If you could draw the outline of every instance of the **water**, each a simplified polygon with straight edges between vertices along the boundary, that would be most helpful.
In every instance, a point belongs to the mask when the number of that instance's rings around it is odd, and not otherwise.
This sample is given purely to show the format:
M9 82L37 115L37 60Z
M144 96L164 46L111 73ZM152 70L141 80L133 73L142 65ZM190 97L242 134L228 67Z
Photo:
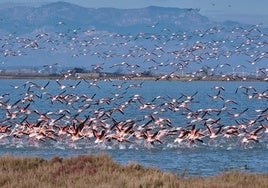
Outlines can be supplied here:
M220 113L211 111L204 115L208 118L219 119L220 125L227 126L238 126L238 124L246 124L251 120L257 119L258 115L263 115L251 126L245 130L255 130L262 124L267 125L267 118L259 111L268 108L267 98L260 97L260 93L267 94L268 82L210 82L202 81L190 82L168 81L128 81L116 80L111 82L107 81L97 81L98 87L82 81L76 88L68 87L63 89L53 80L34 80L32 84L25 80L0 80L0 95L7 93L1 101L12 104L28 96L27 93L36 94L33 101L18 102L10 111L16 111L15 107L30 104L28 109L37 109L40 113L57 112L61 109L67 109L71 112L58 122L68 124L68 116L73 117L76 113L78 118L82 118L86 116L95 117L97 111L106 111L117 106L125 105L124 114L117 111L113 112L110 117L102 117L106 124L112 124L112 118L118 121L134 120L138 125L147 122L152 114L158 117L169 118L173 126L165 128L170 129L178 127L190 129L194 126L207 132L203 120L190 122L195 118L187 118L186 114L190 112L201 112L203 116L203 110L228 108ZM113 142L109 144L95 144L94 139L83 139L79 141L61 140L57 138L57 142L48 140L44 142L38 141L29 141L25 136L20 139L5 137L0 140L0 154L3 155L7 153L15 155L39 156L48 159L55 155L63 157L67 157L82 154L105 152L120 164L125 164L131 161L135 161L147 167L156 167L165 171L169 171L179 174L206 176L215 175L227 170L239 169L243 171L261 173L268 173L268 136L262 128L257 142L251 141L246 144L241 143L241 139L236 137L231 140L227 140L222 137L212 140L205 138L203 143L199 142L178 144L173 142L176 136L172 135L165 137L162 143L156 142L152 145L143 143L124 143ZM35 122L38 116L35 112L27 115L22 113L15 118L2 122L3 126L9 124L14 128L14 123L26 118L30 122ZM51 102L51 97L61 93L65 96L72 94L61 102L57 101ZM79 81L75 80L62 80L61 84L68 86L76 85ZM1 105L1 119L6 119L7 107ZM221 86L225 89L219 92L223 99L218 98L214 99L210 97L218 94L219 90L214 86ZM90 107L78 114L77 108L89 103ZM93 97L92 101L83 101L82 95ZM190 100L187 104L187 108L178 106L187 100L187 95ZM43 86L49 81L48 86L41 91L35 84ZM247 108L246 112L237 117L231 115L240 112ZM172 100L177 106L177 111L170 107ZM144 109L140 109L142 104L153 105ZM126 103L133 99L135 95L138 99L128 105ZM99 102L108 97L109 102ZM233 100L237 103L226 102L226 100ZM123 84L119 90L116 84ZM55 118L60 116L54 114L50 116ZM22 86L16 89L12 86ZM157 95L162 97L154 99Z

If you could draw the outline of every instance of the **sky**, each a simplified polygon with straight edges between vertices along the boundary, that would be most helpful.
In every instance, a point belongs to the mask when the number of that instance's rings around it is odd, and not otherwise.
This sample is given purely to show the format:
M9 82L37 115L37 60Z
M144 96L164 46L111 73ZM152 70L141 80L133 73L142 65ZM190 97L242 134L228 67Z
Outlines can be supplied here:
M267 9L268 5L268 0L210 0L61 0L63 1L76 4L84 7L93 8L108 7L128 9L135 8L141 8L149 6L173 7L184 8L196 8L200 9L200 14L207 16L212 20L219 21L223 21L227 20L238 21L242 23L255 24L263 24L263 26L268 27L268 13ZM31 5L35 5L45 4L53 2L57 2L57 0L0 0L1 3L11 3L9 2L17 3L21 3Z

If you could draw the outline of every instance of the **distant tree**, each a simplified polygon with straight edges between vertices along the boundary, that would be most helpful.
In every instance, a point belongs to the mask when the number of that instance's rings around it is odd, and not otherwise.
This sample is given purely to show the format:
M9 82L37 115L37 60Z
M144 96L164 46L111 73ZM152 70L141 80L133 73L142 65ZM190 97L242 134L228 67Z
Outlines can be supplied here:
M149 76L147 77L153 76L153 75L152 71L146 71L142 72L143 77L144 76Z
M200 70L199 72L200 72L202 76L208 76L208 68L203 66Z
M116 69L114 73L115 75L119 75L123 74L123 69L121 68L117 68L119 69Z
M102 72L102 68L95 68L90 71L96 73L101 73Z
M74 68L73 68L72 72L73 74L78 73L86 73L86 72L85 68L80 68L76 67Z

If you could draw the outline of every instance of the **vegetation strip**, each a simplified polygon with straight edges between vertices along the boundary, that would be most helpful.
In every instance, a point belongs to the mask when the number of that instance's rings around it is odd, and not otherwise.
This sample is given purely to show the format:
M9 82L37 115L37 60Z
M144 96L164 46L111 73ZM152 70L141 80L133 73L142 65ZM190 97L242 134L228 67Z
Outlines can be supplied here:
M205 177L188 177L185 172L180 173L177 175L167 172L163 172L156 168L145 168L135 162L131 162L125 165L120 165L116 163L107 155L103 153L98 155L81 155L69 158L61 158L56 156L48 160L36 157L16 157L9 155L0 156L0 187L237 187L248 187L252 188L257 187L268 187L268 174L251 174L239 171L223 172L219 175L203 178Z

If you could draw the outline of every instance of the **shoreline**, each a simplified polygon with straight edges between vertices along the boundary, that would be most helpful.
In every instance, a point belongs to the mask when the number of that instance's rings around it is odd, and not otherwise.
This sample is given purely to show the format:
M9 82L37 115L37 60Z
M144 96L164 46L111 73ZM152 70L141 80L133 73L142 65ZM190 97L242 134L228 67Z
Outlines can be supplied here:
M228 77L228 78L220 76L197 77L189 77L189 76L170 78L161 78L161 76L133 76L125 75L113 77L84 77L68 76L67 78L63 76L57 75L56 76L52 75L0 75L0 79L30 79L39 80L43 79L50 80L79 80L83 79L90 80L110 80L108 81L117 80L130 80L155 81L233 81L254 82L268 82L268 78L263 78L243 77L244 78L238 77Z
M46 160L40 157L5 155L0 156L0 164L1 162L0 173L6 174L0 178L0 185L6 187L31 187L35 184L35 187L134 187L190 187L188 188L197 187L254 187L256 188L267 187L268 183L268 173L254 173L238 170L228 171L223 171L219 174L205 177L201 176L191 176L187 175L187 170L182 170L177 173L169 172L165 172L155 167L145 167L133 161L128 161L130 162L124 165L120 165L114 161L111 157L104 153L99 154L87 154L64 158L55 156L48 160Z

